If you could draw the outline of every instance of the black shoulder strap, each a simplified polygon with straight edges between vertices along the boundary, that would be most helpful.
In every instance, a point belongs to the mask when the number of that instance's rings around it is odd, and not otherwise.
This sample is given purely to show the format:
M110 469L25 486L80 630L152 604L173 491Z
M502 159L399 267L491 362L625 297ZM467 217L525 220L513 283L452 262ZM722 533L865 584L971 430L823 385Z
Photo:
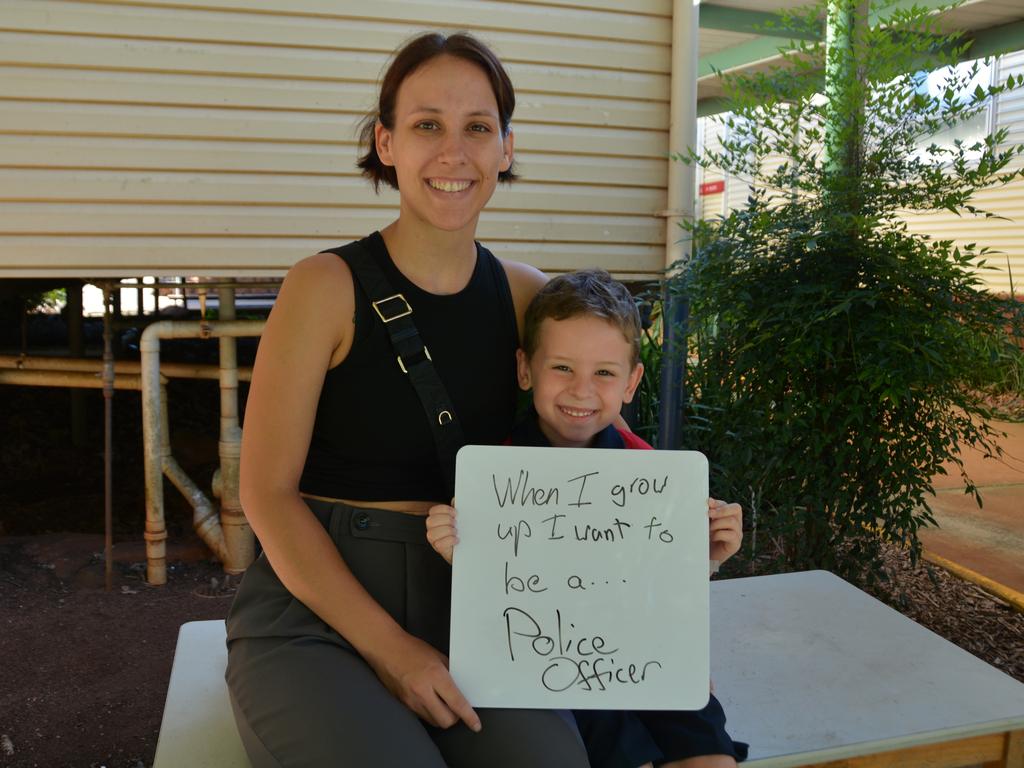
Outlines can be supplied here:
M432 362L428 348L424 344L412 319L413 309L403 294L395 291L380 266L369 251L359 243L354 243L344 249L346 261L388 333L396 358L396 364L407 375L423 406L435 443L442 472L451 497L454 491L456 453L465 443L464 435L450 398Z

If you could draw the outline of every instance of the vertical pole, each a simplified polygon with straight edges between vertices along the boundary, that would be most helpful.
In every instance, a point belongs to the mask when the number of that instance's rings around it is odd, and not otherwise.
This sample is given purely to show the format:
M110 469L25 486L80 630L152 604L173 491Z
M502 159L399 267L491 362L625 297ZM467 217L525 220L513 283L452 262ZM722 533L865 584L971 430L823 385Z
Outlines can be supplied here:
M859 186L856 181L859 171L864 113L864 90L857 64L857 36L859 27L867 22L869 0L829 0L826 28L825 94L827 99L824 150L826 176L824 192L852 214L860 209L853 195Z
M683 152L697 146L697 122L696 107L698 62L699 0L673 0L673 15L671 94L669 149L673 152ZM685 398L684 385L688 307L685 298L674 294L666 285L663 300L663 350L658 447L673 449L679 447ZM669 159L665 268L678 263L684 267L692 254L692 241L680 227L682 221L692 220L695 207L695 166Z
M241 430L239 424L237 350L236 338L224 335L219 338L220 384L221 393L219 454L220 460L219 488L221 525L228 557L223 564L226 572L235 574L242 573L254 559L254 537L244 515L239 496L239 477ZM230 286L218 288L218 320L231 321L236 318L235 288Z
M104 287L103 362L104 432L104 523L105 530L104 545L105 587L108 592L112 589L112 417L112 402L114 390L114 364L112 350L111 315L112 297L110 287Z
M82 284L73 280L65 286L66 300L65 314L68 331L68 352L74 357L82 357L84 353L83 308ZM72 444L76 447L83 447L86 443L86 394L82 389L72 388L70 392L70 415Z
M161 401L162 387L160 371L160 325L152 324L143 332L140 342L140 353L142 392L142 408L146 517L144 538L146 542L147 568L147 582L152 585L162 585L166 583L166 541L167 537L163 488L165 458L169 452L169 441L165 433L162 415L166 400Z

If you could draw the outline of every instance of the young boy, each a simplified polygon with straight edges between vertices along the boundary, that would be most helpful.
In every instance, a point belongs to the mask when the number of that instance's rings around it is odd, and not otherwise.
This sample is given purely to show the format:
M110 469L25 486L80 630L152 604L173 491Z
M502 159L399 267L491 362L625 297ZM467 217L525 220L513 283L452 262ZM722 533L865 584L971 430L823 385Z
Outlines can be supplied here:
M522 347L517 352L517 371L520 388L533 391L533 405L525 419L514 428L508 444L524 446L584 447L647 449L652 447L631 432L615 428L623 403L631 402L644 371L640 358L640 319L631 294L603 270L585 270L554 278L537 294L526 311ZM724 728L726 718L714 695L701 711L574 711L593 768L635 768L654 764L676 768L735 768L736 761L746 757L746 745L732 742ZM711 563L721 562L737 552L742 538L740 506L711 499L709 503ZM428 541L450 564L457 539L454 508L439 504L430 510L426 524Z

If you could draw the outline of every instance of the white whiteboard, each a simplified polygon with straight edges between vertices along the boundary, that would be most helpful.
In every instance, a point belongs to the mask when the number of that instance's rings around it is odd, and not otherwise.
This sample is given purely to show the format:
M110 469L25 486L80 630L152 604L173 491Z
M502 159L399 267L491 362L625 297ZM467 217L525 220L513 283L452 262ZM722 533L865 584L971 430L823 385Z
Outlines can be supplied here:
M522 708L699 709L707 703L709 690L708 463L702 453L671 451L466 446L457 456L456 496L458 540L453 561L450 670L457 685L473 706Z

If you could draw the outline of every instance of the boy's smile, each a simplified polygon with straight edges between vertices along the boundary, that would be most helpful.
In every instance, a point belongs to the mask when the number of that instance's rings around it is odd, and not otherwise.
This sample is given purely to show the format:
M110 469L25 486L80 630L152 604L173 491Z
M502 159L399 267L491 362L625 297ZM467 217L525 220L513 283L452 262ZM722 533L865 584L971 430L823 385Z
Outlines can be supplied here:
M533 399L541 431L554 447L588 447L595 435L615 421L623 404L631 401L643 373L642 363L632 367L632 348L621 330L611 321L591 315L580 315L562 320L544 318L539 329L536 350L529 361L521 348L517 353L517 369L520 388L533 390Z

